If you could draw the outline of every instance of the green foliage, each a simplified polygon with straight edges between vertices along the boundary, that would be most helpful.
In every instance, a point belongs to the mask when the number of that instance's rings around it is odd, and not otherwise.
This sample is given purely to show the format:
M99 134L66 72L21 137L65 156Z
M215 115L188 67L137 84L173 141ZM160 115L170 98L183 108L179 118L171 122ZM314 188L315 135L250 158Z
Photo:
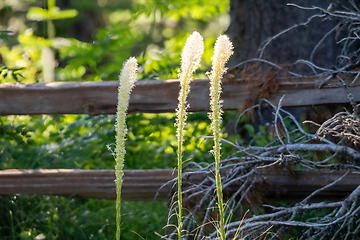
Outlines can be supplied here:
M5 240L8 239L95 239L97 240L114 239L115 227L115 208L114 201L106 200L83 199L48 196L14 196L0 197L0 207L2 216L0 219L0 238ZM166 222L166 202L161 201L157 202L124 202L122 205L122 212L125 220L122 225L124 233L121 238L127 240L138 239L137 234L147 239L158 239L153 236L153 231L162 232L162 223ZM152 209L152 211L144 211L144 209Z
M49 9L45 9L38 7L32 7L28 10L27 14L27 18L30 20L40 21L53 20L57 20L62 19L71 18L75 17L78 13L75 9L60 11L61 10L57 7L53 7Z
M85 115L69 115L55 116L46 115L38 116L3 117L0 128L1 156L2 160L1 169L14 168L65 168L100 169L113 169L113 158L106 145L114 143L114 129L115 117L111 115L93 117ZM176 130L174 126L175 114L142 114L138 113L129 115L127 119L129 132L126 144L126 159L130 159L126 163L126 169L159 169L172 168L176 166ZM208 152L211 147L211 141L205 141L198 137L210 135L209 122L205 113L189 113L188 126L189 130L185 135L185 145L184 158L199 161L211 161L211 156ZM19 161L13 161L15 157L4 157L16 154ZM28 161L20 161L27 157ZM29 155L33 157L29 160Z
M25 78L21 75L20 71L24 69L22 68L9 68L1 64L0 65L0 78L6 78L8 77L16 81L17 83L19 80L19 78ZM10 40L8 39L12 36L10 34L13 32L9 31L0 31L0 41L1 39L6 40Z
M65 19L74 17L78 14L77 10L72 9L68 10L61 11L55 4L57 0L49 0L47 1L48 9L44 9L39 7L32 7L28 10L27 17L29 20L42 21L47 21L47 26L48 38L51 39L55 37L55 28L53 24L53 20Z
M100 19L108 24L97 30L91 43L81 41L71 38L51 38L47 43L43 37L28 33L39 33L36 27L30 28L24 27L17 33L19 44L0 50L6 64L12 67L18 67L22 64L25 82L39 81L41 69L39 64L41 48L46 45L55 48L59 54L59 65L56 70L56 80L64 81L85 80L116 80L123 62L131 55L136 55L142 64L143 71L140 77L145 79L149 77L156 79L176 78L179 65L180 55L182 47L190 31L197 30L205 37L206 50L204 54L205 64L201 69L201 73L205 73L208 69L213 50L212 46L216 37L227 27L228 17L226 13L228 9L228 2L217 0L207 1L199 0L195 2L181 1L135 1L130 4L125 2L113 7L114 3L109 1L107 5L100 7L88 2L77 1L68 7L78 7L78 17L71 22L61 21L53 21L58 36L68 35L68 30L63 26L62 22L73 24L88 10L94 11L103 10L100 15ZM65 10L61 11L55 6L46 9L32 6L27 13L28 19L42 21L51 21L75 16L75 10ZM18 52L15 60L14 51ZM27 37L26 42L20 39ZM37 54L39 57L32 57ZM7 56L11 54L11 59Z
M0 66L0 76L3 78L8 78L8 77L12 79L17 82L19 82L19 79L23 79L24 78L22 74L20 72L25 68L8 68L5 66Z
M157 169L174 168L177 166L176 157L177 144L176 135L176 127L168 122L175 123L175 114L166 113L168 114L137 114L129 115L127 120L129 131L127 142L127 151L130 161L127 161L126 168L132 169L136 168L145 169ZM197 161L211 161L211 156L208 152L211 147L211 141L205 141L198 137L210 135L209 121L205 113L194 113L189 115L187 123L188 130L185 134L184 155L184 159L189 159Z

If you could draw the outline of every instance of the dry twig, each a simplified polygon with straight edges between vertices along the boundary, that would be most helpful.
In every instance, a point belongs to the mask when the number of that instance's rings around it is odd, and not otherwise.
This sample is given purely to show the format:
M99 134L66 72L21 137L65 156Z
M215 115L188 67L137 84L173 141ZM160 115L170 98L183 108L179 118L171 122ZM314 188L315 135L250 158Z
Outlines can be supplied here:
M227 174L221 174L224 193L235 183L240 186L235 192L228 196L225 211L227 217L226 230L226 236L230 239L240 232L242 237L246 239L254 239L268 231L269 239L276 239L286 233L289 228L296 229L299 235L299 239L354 239L360 233L360 208L359 204L360 190L360 185L344 200L335 202L311 202L312 197L343 180L349 172L360 174L360 152L353 147L359 147L360 133L359 111L360 107L353 98L347 86L360 78L360 50L352 47L360 41L360 11L353 0L348 0L349 6L339 10L330 7L326 9L318 7L304 7L293 4L288 4L299 9L318 12L304 22L293 26L270 38L260 46L258 58L245 61L234 67L240 67L253 62L259 62L279 71L285 70L289 75L298 76L303 76L304 72L296 72L297 66L306 66L312 76L318 76L321 81L318 87L323 87L332 80L339 81L347 92L352 108L352 114L346 111L338 113L320 125L313 123L319 127L316 133L312 134L305 131L293 115L281 108L281 99L277 107L268 101L263 99L256 105L244 111L239 118L248 111L266 106L274 112L275 131L274 138L265 146L254 146L252 140L249 145L245 146L222 139L224 144L230 144L236 151L221 162L220 171ZM285 207L262 204L261 199L257 194L255 180L262 177L260 169L285 168L290 171L294 169L347 170L346 174L329 184L318 189L296 204ZM201 174L207 177L199 184L193 185L183 192L188 202L194 202L182 224L187 231L187 239L216 239L217 233L213 223L216 218L216 199L213 163L200 163L190 162L184 168L192 171L184 173L183 180L194 174ZM277 38L300 26L308 26L316 18L337 20L336 25L314 46L309 59L300 59L286 67L281 66L262 58L267 47ZM348 31L346 36L337 42L343 46L334 68L328 68L316 65L313 61L315 53L324 40L334 34L339 37L339 32ZM176 235L176 229L167 235L166 239L174 239ZM316 212L317 216L310 219L306 219L306 214ZM254 208L262 208L262 214L254 215ZM321 159L315 160L314 155L319 152L323 153ZM252 211L243 218L248 208ZM340 158L347 161L340 162Z

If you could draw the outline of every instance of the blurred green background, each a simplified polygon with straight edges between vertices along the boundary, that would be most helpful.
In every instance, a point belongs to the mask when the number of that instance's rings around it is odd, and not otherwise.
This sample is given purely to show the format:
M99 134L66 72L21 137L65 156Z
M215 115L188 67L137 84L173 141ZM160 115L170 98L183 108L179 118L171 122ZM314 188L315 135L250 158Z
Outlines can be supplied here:
M47 82L46 69L53 69L49 80L58 81L97 81L116 80L125 59L133 55L138 59L140 68L139 79L176 79L180 61L181 50L188 36L194 31L200 32L205 38L205 51L201 68L197 73L197 78L205 78L205 72L209 70L214 43L218 35L227 29L229 22L229 1L217 0L120 0L29 0L0 0L0 83L24 83ZM114 169L114 159L106 146L114 142L114 115L92 117L85 115L39 115L35 116L0 116L0 169L72 168L91 169ZM45 196L15 196L0 196L0 239L115 239L115 201ZM176 167L175 115L171 113L161 114L144 114L139 113L129 115L127 121L129 135L126 143L127 147L125 169L151 169L172 168ZM167 203L163 201L148 202L122 202L123 224L122 239L158 239L154 232L163 234L167 216ZM184 159L198 161L213 161L209 151L212 145L211 141L204 141L195 137L210 135L209 121L206 113L191 113L188 119L188 129L186 136ZM48 67L42 60L45 48L50 50L51 54L46 57L54 64ZM224 116L225 120L235 118L236 112L227 112Z

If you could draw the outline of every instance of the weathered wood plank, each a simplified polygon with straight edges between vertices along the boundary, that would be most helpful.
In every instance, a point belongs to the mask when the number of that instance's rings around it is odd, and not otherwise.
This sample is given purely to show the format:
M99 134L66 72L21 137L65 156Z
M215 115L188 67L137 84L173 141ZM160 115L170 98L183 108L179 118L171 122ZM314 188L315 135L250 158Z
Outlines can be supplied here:
M15 114L19 115L34 114L87 114L91 115L108 114L114 114L116 111L118 81L105 81L103 82L62 82L27 84L0 84L0 115L11 115ZM280 87L278 91L270 96L269 100L276 105L280 99L284 94L283 107L305 106L323 104L330 104L347 103L348 99L345 90L341 87L328 87L321 89L316 88L317 84L319 80L312 78L283 78L279 80L280 82ZM165 80L163 81L137 81L130 100L129 112L147 112L151 113L170 112L174 112L177 106L177 100L179 88L179 80ZM254 80L233 80L235 81L224 81L222 97L224 101L223 108L226 110L233 110L238 109L241 103L248 98L249 92L247 85L249 81L256 81ZM209 80L196 80L191 83L191 91L188 98L190 105L189 111L209 111ZM349 87L356 101L360 101L360 84L356 83Z
M115 199L115 175L114 170L92 170L70 169L48 169L26 170L11 169L0 171L0 195L13 194L41 194L80 197L107 199ZM306 171L296 170L294 176L286 172L263 172L263 175L257 179L257 183L264 187L266 191L265 197L270 200L278 200L289 201L301 199L307 196L307 194L332 182L344 174L344 171L324 172ZM167 200L172 185L159 190L160 187L168 181L176 177L176 171L169 169L163 170L125 170L122 192L122 198L125 200L153 200L157 192L160 193L155 200ZM329 199L327 200L342 198L346 196L360 184L360 174L350 173L341 181L332 187L316 195L317 199ZM206 176L197 175L188 180L192 183L197 183ZM240 186L235 185L230 188L234 191ZM188 183L183 184L186 187Z
M0 195L11 194L44 194L66 196L84 197L106 199L115 199L115 170L93 170L71 169L41 169L31 170L11 169L0 171ZM124 174L125 176L122 191L122 198L125 200L153 200L156 193L162 185L174 177L172 170L125 170ZM159 199L167 199L168 189L162 189L159 193Z

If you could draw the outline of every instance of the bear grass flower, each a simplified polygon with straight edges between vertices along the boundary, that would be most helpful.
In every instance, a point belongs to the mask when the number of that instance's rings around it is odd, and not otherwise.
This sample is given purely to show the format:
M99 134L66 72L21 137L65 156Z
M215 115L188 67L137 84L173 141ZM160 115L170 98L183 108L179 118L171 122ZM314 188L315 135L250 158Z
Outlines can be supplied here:
M137 76L137 71L138 67L136 58L130 57L124 64L119 77L118 100L116 120L115 124L116 138L115 158L116 166L115 164L116 186L117 197L116 202L116 226L117 230L116 235L116 239L119 240L120 238L120 231L121 215L120 211L121 203L121 190L123 179L123 172L125 157L126 150L125 149L125 144L127 132L126 122L126 118L131 90L133 89Z
M220 159L221 141L220 143L221 131L222 115L223 111L221 106L223 101L219 99L222 91L221 84L221 80L223 75L226 71L225 65L233 53L233 46L231 42L228 37L224 35L220 35L215 43L213 60L212 65L212 71L208 74L210 81L210 100L211 112L209 113L209 117L211 120L211 129L213 133L214 146L212 152L215 160L216 184L217 193L219 209L219 219L220 227L219 232L221 240L225 240L225 231L224 227L225 223L224 216L224 209L222 189L221 179L220 172Z
M177 127L177 138L178 148L177 152L178 164L178 205L177 220L178 224L177 228L178 234L178 239L181 239L182 225L182 192L181 188L182 182L181 178L182 172L182 156L184 136L185 132L184 128L186 124L187 114L187 110L188 106L186 102L187 97L190 90L190 85L189 85L193 78L193 74L200 65L202 55L204 51L204 46L203 37L199 33L195 31L188 38L183 49L181 57L181 70L179 74L180 85L181 87L178 98L178 107L176 111L177 118L175 126Z

